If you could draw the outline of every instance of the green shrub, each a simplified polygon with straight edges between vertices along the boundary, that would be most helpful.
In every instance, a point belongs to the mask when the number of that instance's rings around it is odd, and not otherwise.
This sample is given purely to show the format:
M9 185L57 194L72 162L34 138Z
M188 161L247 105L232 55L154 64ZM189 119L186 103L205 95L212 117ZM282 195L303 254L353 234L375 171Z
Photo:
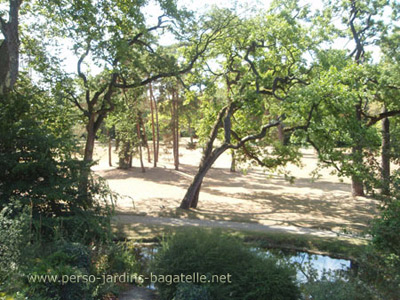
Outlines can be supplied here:
M307 297L307 299L320 300L370 300L374 299L369 291L359 282L355 280L350 281L339 278L333 280L329 280L323 277L323 279L305 284L304 287L304 293Z
M28 213L19 207L17 199L14 199L15 203L5 207L0 212L0 291L5 288L2 284L6 283L8 278L12 278L18 270L18 266L20 265L23 258L23 249L27 246L29 239L29 234L25 234L29 231L29 217ZM15 214L16 209L21 212L15 217Z
M238 240L219 231L211 231L196 229L181 230L165 241L155 257L152 271L156 276L177 275L183 274L188 275L195 273L206 275L209 279L213 275L230 275L231 283L204 283L200 286L207 288L212 299L299 299L299 290L295 283L295 271L282 264L278 264L275 259L263 257L246 247ZM157 282L156 285L160 293L161 299L171 300L177 292L177 283L165 283Z
M53 247L48 245L51 251L48 255L43 254L41 257L37 257L34 262L31 263L26 271L27 275L25 278L25 294L30 299L58 299L62 300L85 299L92 299L91 294L91 287L89 281L83 279L90 274L90 257L88 248L82 244L59 241ZM75 276L80 278L79 282L62 282L63 276ZM46 280L48 282L39 282L39 276L58 276L56 281Z
M372 241L375 248L388 253L393 253L400 256L400 200L395 200L389 204L382 212L379 218L374 220L373 225L371 229Z
M82 242L87 244L95 240L104 240L109 238L105 233L109 232L109 223L110 209L104 209L103 203L110 194L105 184L94 177L90 177L87 197L82 197L79 191L79 185L85 175L90 173L88 169L90 166L72 157L78 151L75 140L71 136L68 129L58 125L62 120L55 120L53 124L48 120L42 120L43 116L58 119L53 115L60 112L55 109L48 112L49 107L58 107L48 99L41 99L34 95L21 95L14 92L0 102L0 210L12 203L16 197L21 205L29 209L32 220L32 229L43 239L52 240L62 237L71 241Z
M185 283L181 283L177 285L177 287L174 299L173 297L173 300L211 300L211 296L210 295L209 290L206 286L202 286L193 284Z
M379 217L375 219L371 227L372 240L370 245L359 260L359 277L371 287L373 288L379 299L391 299L395 300L399 299L400 283L400 200L395 200L389 203L381 213Z

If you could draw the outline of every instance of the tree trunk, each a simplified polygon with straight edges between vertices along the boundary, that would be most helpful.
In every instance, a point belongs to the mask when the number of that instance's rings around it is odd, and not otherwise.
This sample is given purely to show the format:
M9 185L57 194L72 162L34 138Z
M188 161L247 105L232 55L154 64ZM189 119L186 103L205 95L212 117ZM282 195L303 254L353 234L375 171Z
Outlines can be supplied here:
M388 118L386 118L382 120L382 151L381 155L382 163L382 168L381 172L382 180L382 194L387 195L389 195L390 191L390 122ZM383 111L386 112L386 109Z
M18 76L19 62L19 47L20 45L18 28L19 24L19 11L22 0L10 0L9 3L10 4L9 11L9 21L6 23L0 15L0 26L4 39L0 46L0 95L5 94L12 89L15 83Z
M177 92L173 89L172 96L172 120L173 140L173 148L174 162L175 170L179 170L179 124L178 103L178 99Z
M87 136L86 141L84 153L84 161L87 162L91 162L93 161L93 157L95 140L96 132L95 127L94 116L90 118L88 123L86 127L87 132Z
M112 140L111 135L109 130L107 130L108 135L109 139L108 144L108 159L109 165L111 168L112 164Z
M361 141L360 142L359 137L355 137L355 141L356 145L352 147L353 165L356 169L363 164L363 157ZM362 178L356 175L351 176L352 182L352 195L355 196L365 196L364 191L364 186ZM355 106L356 113L356 117L361 127L362 117L362 112L361 103L360 103Z
M201 180L200 184L197 189L194 195L194 197L190 206L190 208L192 208L196 209L198 204L200 190L201 188L202 182Z
M236 163L235 154L234 150L231 150L231 163L230 172L236 172Z
M223 152L229 148L225 143L221 146L213 150L209 156L203 156L202 160L200 164L199 169L187 191L180 205L180 208L185 209L196 208L198 202L199 194L203 180L208 171L212 166L217 159Z
M115 142L115 151L117 152L119 148L120 140L118 137L116 137Z
M152 87L151 83L150 85L149 83L150 101L151 115L152 133L153 151L153 158L154 162L153 166L156 167L157 167L157 156L156 139L155 130L154 111L153 99L154 97Z
M365 196L364 191L364 187L363 180L354 174L351 178L352 182L352 195L355 196ZM362 151L361 147L356 146L352 148L353 160L353 164L357 165L358 164L362 164Z
M160 140L159 125L159 120L158 109L157 102L156 102L154 97L153 96L154 101L154 105L156 118L156 153L155 158L157 163L158 162L159 154L159 144Z
M144 167L142 153L142 148L140 140L141 135L139 121L138 119L137 128L137 133L139 141L138 147L139 149L139 155L141 167L142 173L145 173L145 169Z
M139 131L138 139L142 142L143 142L143 146L146 147L147 152L148 156L148 162L151 163L151 155L148 143L145 126L144 125L143 119L140 112L138 113ZM141 128L142 131L140 131Z
M129 142L123 142L121 146L121 149L122 153L120 153L119 158L119 164L118 168L121 169L129 169L131 165L131 143Z

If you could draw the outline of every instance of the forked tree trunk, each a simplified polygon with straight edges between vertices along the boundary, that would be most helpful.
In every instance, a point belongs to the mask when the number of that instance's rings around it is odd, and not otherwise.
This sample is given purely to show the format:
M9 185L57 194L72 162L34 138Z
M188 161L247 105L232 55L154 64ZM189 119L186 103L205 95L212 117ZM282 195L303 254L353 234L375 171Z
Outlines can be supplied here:
M390 122L388 118L386 118L382 120L382 151L381 155L382 163L382 168L381 172L382 180L382 194L387 195L391 194L390 193ZM386 112L386 108L385 111L383 112Z

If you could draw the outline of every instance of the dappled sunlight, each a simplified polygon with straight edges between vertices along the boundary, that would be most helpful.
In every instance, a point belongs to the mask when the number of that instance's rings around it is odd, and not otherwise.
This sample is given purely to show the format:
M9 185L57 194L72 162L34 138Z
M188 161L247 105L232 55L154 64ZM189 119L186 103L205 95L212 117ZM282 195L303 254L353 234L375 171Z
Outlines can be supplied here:
M271 173L258 167L230 173L230 155L225 154L220 157L205 179L201 190L198 209L188 211L177 208L193 178L196 173L201 156L201 150L187 150L183 142L180 149L182 156L180 171L173 170L172 153L162 153L157 169L153 168L151 163L145 161L146 173L141 172L139 161L134 159L132 169L122 170L108 166L107 153L104 148L98 145L96 153L99 163L93 170L107 180L112 190L118 193L117 211L126 214L222 221L247 222L266 225L277 224L337 231L343 230L354 231L363 231L376 213L378 201L364 197L352 197L350 184L348 178L342 182L328 170L323 170L319 179L313 180L311 174L317 164L317 159L313 150L303 150L302 167L290 165L286 168L295 179L292 183L285 179L284 175ZM112 164L116 165L117 158L114 152Z

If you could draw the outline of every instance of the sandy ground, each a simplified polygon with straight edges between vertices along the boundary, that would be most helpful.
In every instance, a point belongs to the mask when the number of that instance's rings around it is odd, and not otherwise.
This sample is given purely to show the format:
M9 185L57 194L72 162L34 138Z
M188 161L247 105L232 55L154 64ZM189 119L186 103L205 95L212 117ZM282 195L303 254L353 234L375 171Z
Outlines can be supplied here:
M111 189L120 195L117 205L117 210L122 213L168 217L190 218L244 222L254 222L266 225L290 225L327 230L340 231L344 229L351 231L362 231L377 212L378 201L370 198L351 196L350 182L347 178L342 182L328 170L322 170L320 179L313 181L310 173L317 167L317 159L313 150L303 149L302 168L292 165L286 168L295 178L294 184L287 181L282 174L266 172L257 166L233 173L229 171L231 159L228 153L221 156L209 172L200 194L198 209L188 213L177 208L197 170L201 157L201 149L189 150L185 149L186 141L182 141L180 152L180 171L174 171L172 150L161 146L160 151L161 156L157 168L147 161L147 154L144 150L146 172L142 174L138 159L133 160L133 168L129 170L116 169L118 158L113 152L113 167L108 167L108 155L105 147L97 145L95 155L99 164L93 167L97 174L107 179Z

